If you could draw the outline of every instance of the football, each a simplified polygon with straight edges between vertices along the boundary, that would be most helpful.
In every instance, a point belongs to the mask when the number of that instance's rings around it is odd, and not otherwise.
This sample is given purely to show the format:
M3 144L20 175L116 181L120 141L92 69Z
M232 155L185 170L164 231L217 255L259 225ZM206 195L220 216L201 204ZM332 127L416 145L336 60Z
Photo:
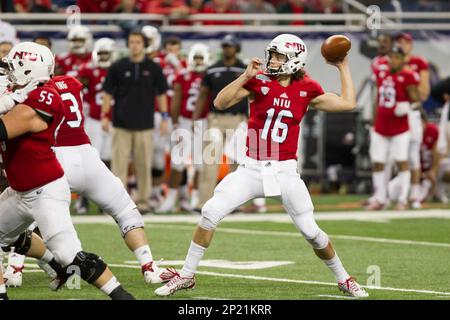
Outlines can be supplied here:
M341 35L334 35L327 38L323 43L321 47L321 53L326 60L330 62L338 62L344 59L351 47L351 42L347 36Z

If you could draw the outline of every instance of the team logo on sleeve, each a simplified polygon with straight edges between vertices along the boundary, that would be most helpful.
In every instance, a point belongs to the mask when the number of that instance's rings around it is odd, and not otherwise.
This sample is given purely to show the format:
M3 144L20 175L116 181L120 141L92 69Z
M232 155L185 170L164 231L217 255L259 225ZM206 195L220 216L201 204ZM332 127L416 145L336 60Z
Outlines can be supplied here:
M261 93L262 91L263 95L267 95L267 93L268 93L270 89L267 87L261 87Z
M307 96L307 92L305 91L300 91L299 94L300 97L306 97Z

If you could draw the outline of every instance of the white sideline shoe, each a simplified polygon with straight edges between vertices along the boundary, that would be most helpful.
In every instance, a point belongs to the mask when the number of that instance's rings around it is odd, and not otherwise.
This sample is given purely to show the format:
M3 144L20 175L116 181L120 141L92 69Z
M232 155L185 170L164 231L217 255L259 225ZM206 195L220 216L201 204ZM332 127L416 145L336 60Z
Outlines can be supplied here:
M195 286L195 276L191 277L182 277L178 275L173 278L173 279L163 286L159 288L158 288L153 292L158 296L166 296L174 294L176 291L188 289L193 289Z
M340 291L344 292L346 294L354 297L363 298L368 297L369 295L351 276L344 281L338 283L338 287Z

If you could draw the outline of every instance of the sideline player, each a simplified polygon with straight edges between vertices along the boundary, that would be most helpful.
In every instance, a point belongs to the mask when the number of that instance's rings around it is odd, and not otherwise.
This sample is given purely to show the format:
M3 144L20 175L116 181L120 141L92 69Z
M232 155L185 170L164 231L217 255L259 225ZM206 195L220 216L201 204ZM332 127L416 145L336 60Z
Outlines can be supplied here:
M5 106L7 95L2 95L2 113L6 113L0 119L0 140L5 169L10 186L0 196L0 247L15 247L15 250L28 247L31 240L24 232L33 221L37 222L46 245L57 261L68 272L75 267L79 270L81 278L98 288L113 299L134 299L119 283L103 260L95 254L83 251L70 216L70 189L63 170L51 148L54 144L58 129L64 119L63 112L63 103L60 96L48 82L54 70L54 56L47 47L29 42L24 42L15 46L8 55L6 60L9 66L8 77L14 87L19 89L34 82L39 84L37 88L17 101L23 101L18 104L10 98Z
M172 126L171 119L169 119L169 132L161 136L160 125L163 117L156 103L155 122L155 129L153 133L154 148L152 166L152 184L153 182L151 206L158 207L161 203L162 199L161 195L162 191L161 185L164 181L164 174L166 166L166 155L170 148L170 135L172 131ZM161 67L169 88L166 94L169 113L174 93L174 81L178 73L187 67L187 63L181 52L181 39L175 36L171 36L164 39L163 50L156 55L153 59L156 63L159 63ZM188 203L188 195L187 184L180 188L180 197L186 200L185 203Z
M199 165L192 156L202 151L194 147L201 146L201 128L206 128L206 109L201 118L193 123L192 116L198 96L200 87L205 71L208 66L210 53L208 47L200 42L192 46L189 52L188 59L188 68L179 73L173 82L173 88L174 92L172 100L171 115L174 128L172 140L176 140L171 156L171 170L168 195L161 205L156 211L159 213L174 211L178 193L178 189L181 185L183 177L183 171L186 170L186 165L191 158L194 165L195 172L191 203L187 204L189 208L195 208L198 203L198 177ZM173 139L175 134L179 139Z
M408 119L410 128L411 136L409 151L409 162L411 174L411 190L410 194L411 206L414 209L420 209L421 207L420 196L421 198L420 189L421 172L420 163L420 147L422 143L423 132L420 108L416 108L408 113ZM400 33L395 37L396 43L405 53L405 68L411 71L418 73L420 80L418 86L420 101L423 102L428 99L430 92L430 75L429 66L427 60L420 56L412 54L413 46L413 37L408 33Z
M420 147L421 177L419 188L417 201L421 203L426 201L430 196L434 195L437 186L442 177L442 172L445 171L445 166L448 166L448 159L442 159L442 155L438 152L437 143L439 136L439 129L437 125L428 121L427 116L423 109L421 112L421 124L423 128L423 139ZM400 180L396 177L389 182L388 189L389 199L392 201L397 201L401 189Z
M91 60L91 55L90 48L92 44L92 35L88 27L80 25L78 25L69 29L67 39L69 42L69 52L59 55L55 56L55 75L61 75L70 74L71 72L76 71L84 64Z
M368 210L380 210L387 204L387 188L386 175L384 171L385 165L391 156L398 165L398 177L402 188L396 206L396 210L405 210L407 206L411 175L409 170L408 157L410 134L408 120L408 114L411 109L411 104L420 101L417 86L419 82L418 75L408 70L404 69L404 53L402 49L394 46L388 56L389 69L379 69L375 71L376 81L378 90L376 116L374 122L374 127L371 134L370 154L373 166L374 196L374 200L365 208Z
M112 143L110 133L103 131L101 125L102 91L103 83L109 68L115 59L115 41L109 38L101 38L95 42L91 61L81 67L76 76L88 90L84 96L84 101L87 105L89 111L85 120L85 130L91 141L92 146L97 149L103 162L110 168Z
M313 214L313 205L308 191L297 171L297 152L300 123L310 105L321 111L334 112L354 110L356 103L355 94L347 58L333 65L339 70L342 89L342 96L331 93L325 93L319 84L303 74L308 50L302 40L295 35L283 34L274 38L266 49L266 73L261 72L262 60L253 57L244 73L224 88L214 100L215 107L222 110L227 108L246 98L250 100L250 113L247 138L247 157L237 170L225 177L215 189L213 197L206 202L202 209L202 216L196 229L182 270L179 275L163 286L155 290L155 295L166 296L180 290L195 287L195 274L200 261L211 242L216 228L221 220L239 206L251 199L259 197L276 197L280 199L299 231L311 245L317 255L335 275L339 289L348 294L358 297L369 296L346 271L335 251L326 233L322 231L316 223Z

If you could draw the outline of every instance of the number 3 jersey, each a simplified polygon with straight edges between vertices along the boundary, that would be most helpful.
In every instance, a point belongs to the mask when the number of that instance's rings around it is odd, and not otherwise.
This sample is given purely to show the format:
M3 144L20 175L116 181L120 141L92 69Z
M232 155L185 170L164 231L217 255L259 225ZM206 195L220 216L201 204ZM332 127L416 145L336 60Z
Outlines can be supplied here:
M48 127L46 130L36 133L28 133L1 143L1 150L8 181L12 189L21 192L28 191L45 185L62 177L64 172L57 159L52 149L58 129L63 120L63 104L59 95L54 88L50 84L46 83L31 92L23 103L36 111L43 119L47 119Z
M82 91L83 85L75 78L71 76L55 76L50 82L60 95L63 102L64 120L59 129L56 139L55 147L74 146L85 144L90 144L90 140L84 129L84 115L82 109Z
M394 111L398 102L408 102L409 98L407 88L411 85L417 85L420 80L418 74L404 69L395 73L391 73L389 69L383 70L378 69L374 71L377 88L377 106L374 127L375 131L380 134L386 136L391 136L403 133L409 130L408 119L407 113L403 116L396 116Z
M249 98L250 104L250 112L248 124L247 145L247 156L259 160L283 160L296 159L300 127L300 123L307 110L310 101L316 97L324 93L322 87L314 80L306 76L302 79L293 81L289 86L285 87L281 86L275 77L260 73L246 83L243 87L253 93Z

